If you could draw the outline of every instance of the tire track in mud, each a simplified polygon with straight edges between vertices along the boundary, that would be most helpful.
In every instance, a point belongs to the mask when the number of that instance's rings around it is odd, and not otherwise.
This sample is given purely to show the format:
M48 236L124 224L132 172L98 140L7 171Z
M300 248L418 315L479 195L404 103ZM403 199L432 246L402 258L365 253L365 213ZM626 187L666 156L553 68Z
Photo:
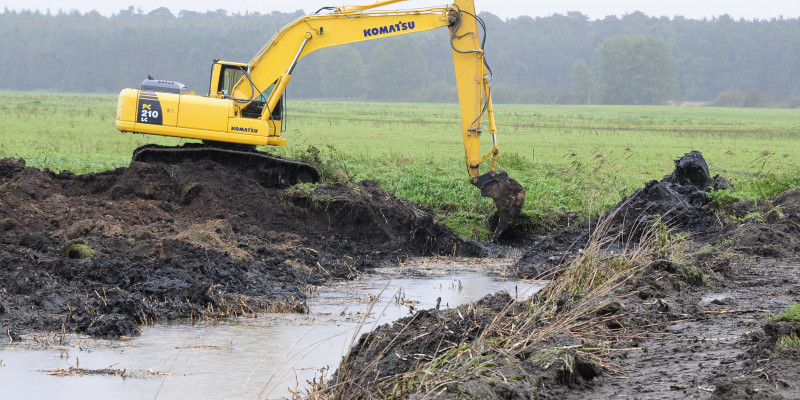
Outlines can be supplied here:
M800 275L790 269L775 267L776 260L742 260L729 275L712 278L706 286L696 287L656 300L663 301L680 318L658 329L644 329L633 332L644 334L644 339L635 341L638 350L627 352L611 359L621 376L609 376L599 379L592 394L581 398L609 398L616 397L673 399L727 397L721 393L714 394L718 387L730 385L737 378L751 376L738 383L742 390L755 398L794 398L800 394L799 388L775 388L772 384L778 380L800 382L798 372L789 370L781 371L769 381L747 366L753 363L765 367L750 354L764 335L763 329L768 320L768 314L776 315L786 310L787 305L796 300L798 293L791 289L800 287Z

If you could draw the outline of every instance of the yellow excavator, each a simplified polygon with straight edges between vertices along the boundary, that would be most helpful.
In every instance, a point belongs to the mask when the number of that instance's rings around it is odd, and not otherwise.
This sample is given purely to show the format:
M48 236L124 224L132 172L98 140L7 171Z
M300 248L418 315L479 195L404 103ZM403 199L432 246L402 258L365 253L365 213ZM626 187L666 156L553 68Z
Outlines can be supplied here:
M523 187L504 172L496 172L498 153L495 121L490 88L491 72L484 59L485 25L475 12L473 0L456 0L451 5L424 9L381 11L373 9L405 0L384 0L364 5L324 7L315 13L299 18L276 33L248 64L215 60L212 64L209 95L205 96L187 92L185 84L147 77L138 89L128 88L121 90L117 106L116 127L119 131L197 139L203 141L178 147L147 145L134 150L133 161L175 163L187 160L209 159L247 172L268 187L284 187L300 182L319 182L320 175L316 168L301 161L279 157L255 150L255 146L284 146L287 140L282 137L282 121L285 107L283 93L291 79L294 68L303 57L321 48L411 33L445 27L449 29L461 114L467 168L472 184L480 189L483 196L493 198L500 218L493 234L496 238L509 227L521 211L525 195ZM494 146L485 155L480 155L479 142L485 115ZM479 174L479 165L491 157L491 167L487 173Z

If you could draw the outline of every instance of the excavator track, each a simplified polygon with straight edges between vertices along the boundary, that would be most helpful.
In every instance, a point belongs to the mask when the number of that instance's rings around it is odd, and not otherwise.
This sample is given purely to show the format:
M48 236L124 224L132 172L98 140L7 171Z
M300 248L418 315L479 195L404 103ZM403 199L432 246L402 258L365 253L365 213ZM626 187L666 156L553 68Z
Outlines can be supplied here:
M270 188L285 188L298 183L318 183L320 179L320 172L312 165L298 160L276 156L247 147L223 147L216 145L189 143L179 147L152 145L145 145L134 150L132 160L153 164L161 163L168 164L178 164L188 161L195 162L203 160L209 160L237 171L258 181L262 186Z

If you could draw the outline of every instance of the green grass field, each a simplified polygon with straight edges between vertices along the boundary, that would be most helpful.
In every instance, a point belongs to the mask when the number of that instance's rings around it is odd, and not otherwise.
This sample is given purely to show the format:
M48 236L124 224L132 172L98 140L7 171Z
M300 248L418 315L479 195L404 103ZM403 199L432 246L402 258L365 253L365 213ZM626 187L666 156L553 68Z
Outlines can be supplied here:
M800 109L749 109L658 106L557 106L496 104L500 156L499 170L506 170L526 188L527 198L524 212L534 224L545 224L567 211L585 217L600 214L651 179L659 179L673 170L673 160L692 150L702 151L712 172L732 180L739 199L765 198L800 184ZM290 143L284 148L261 149L321 164L327 177L342 171L355 180L376 179L382 187L414 202L435 209L446 222L467 236L480 237L486 234L482 220L494 209L491 200L481 198L467 180L457 104L373 103L324 101L289 101L285 136ZM114 129L115 95L56 94L0 92L0 157L23 157L30 166L85 173L128 165L132 150L145 143L178 144L183 140L154 136L120 133ZM482 138L485 151L490 148L490 134Z

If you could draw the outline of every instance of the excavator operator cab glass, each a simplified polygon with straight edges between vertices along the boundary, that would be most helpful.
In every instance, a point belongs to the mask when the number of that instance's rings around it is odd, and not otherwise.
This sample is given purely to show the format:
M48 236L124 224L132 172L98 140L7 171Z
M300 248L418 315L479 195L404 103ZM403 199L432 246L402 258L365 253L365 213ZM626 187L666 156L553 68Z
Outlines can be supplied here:
M221 72L221 79L219 80L219 84L217 92L227 96L231 95L233 88L244 76L244 71L241 67L237 66L223 65Z

